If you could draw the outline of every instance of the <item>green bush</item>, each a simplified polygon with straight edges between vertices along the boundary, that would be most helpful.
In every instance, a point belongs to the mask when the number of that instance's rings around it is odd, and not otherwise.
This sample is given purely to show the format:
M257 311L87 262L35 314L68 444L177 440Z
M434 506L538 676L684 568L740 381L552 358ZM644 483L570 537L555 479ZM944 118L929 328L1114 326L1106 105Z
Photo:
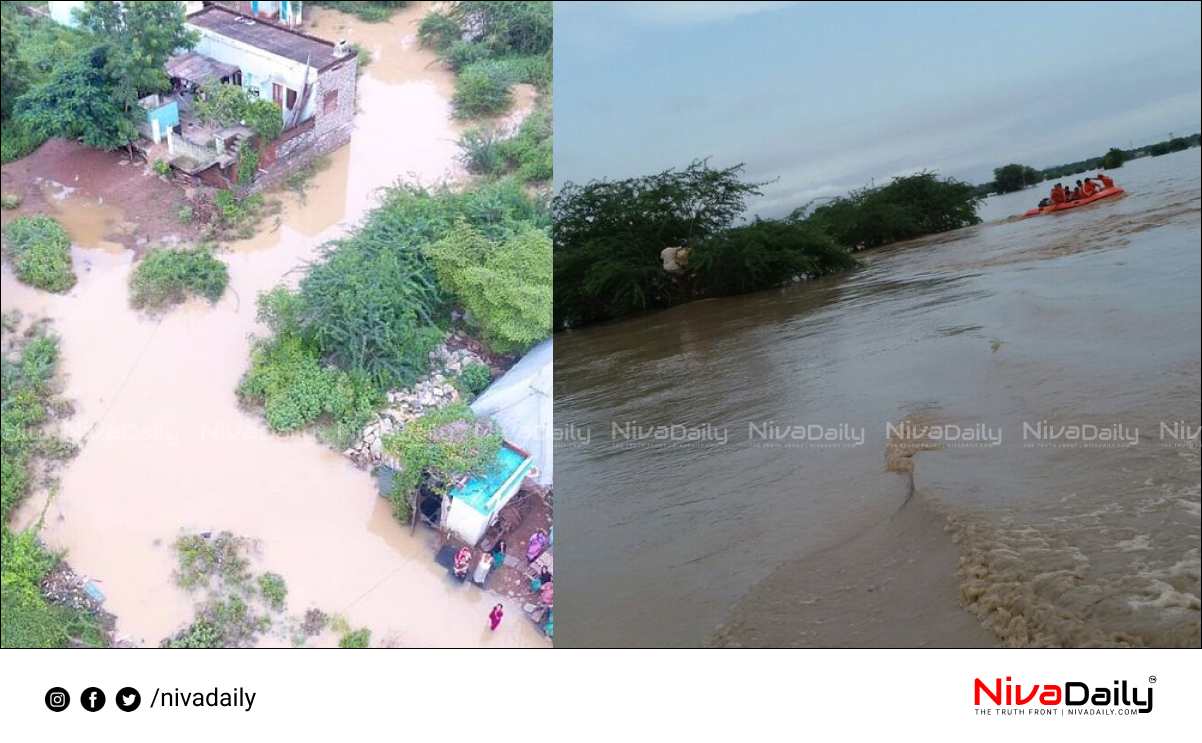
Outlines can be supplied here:
M825 233L809 225L790 222L757 220L751 224L727 230L699 243L690 253L687 263L697 285L698 293L709 296L739 294L777 286L796 278L812 278L853 268L857 263L854 257Z
M355 16L368 23L376 23L388 21L395 12L410 4L405 0L314 0L315 4L332 8Z
M461 151L459 158L463 165L470 173L484 175L499 175L506 167L506 161L501 152L501 139L493 128L476 128L465 131L456 142Z
M257 342L252 354L251 366L238 388L238 394L246 401L263 406L268 426L277 433L287 433L299 430L323 418L345 425L348 430L358 431L368 421L381 395L363 377L356 377L336 368L323 366L313 348L296 335L282 335Z
M244 185L252 182L256 176L260 159L260 154L257 148L245 141L240 144L238 152L237 182Z
M486 364L474 363L465 366L459 376L459 385L467 392L473 395L477 395L484 391L492 382L492 376L490 368Z
M21 119L7 119L0 123L0 162L6 164L26 156L38 148L46 141L47 137L25 125Z
M435 265L440 284L453 293L494 350L504 352L523 350L550 334L552 320L552 248L550 236L544 230L529 228L498 241L490 240L465 222L461 222L441 240L426 247L426 253Z
M307 267L296 291L278 288L259 297L259 316L273 335L254 344L250 368L239 386L239 396L247 403L263 406L269 427L276 432L295 431L317 422L325 424L319 435L331 444L344 447L368 422L386 390L410 384L429 368L429 354L451 324L450 305L423 248L464 223L485 239L501 243L530 230L548 230L546 207L530 197L514 179L501 179L465 191L429 190L404 184L385 191L380 204L354 232L323 247L317 261Z
M352 649L363 649L370 647L370 639L371 633L368 628L362 628L343 635L338 643L339 648Z
M160 159L154 160L154 162L152 167L155 173L161 176L168 176L171 172L171 166L167 161Z
M134 307L158 309L183 302L190 296L201 296L214 303L220 299L228 283L228 267L205 248L187 249L158 249L150 252L138 262L130 278L131 302Z
M434 11L426 14L420 21L418 33L419 40L422 46L439 51L445 50L457 41L461 40L462 32L459 22L446 13Z
M19 208L23 201L22 195L15 193L4 193L0 198L0 208L7 210Z
M13 263L15 273L22 282L48 291L62 293L74 286L76 278L72 265L70 250L70 240L66 232L56 220L45 216L17 217L4 228L5 248Z
M1118 148L1111 148L1103 157L1101 163L1101 167L1105 169L1116 169L1122 167L1126 159L1126 153L1122 150Z
M493 60L484 60L467 66L459 72L452 100L455 116L459 118L471 118L483 116L494 116L505 112L512 103L511 87L517 80L511 67Z
M816 209L805 221L828 233L841 245L859 248L869 248L980 223L976 210L981 198L973 186L954 179L940 179L932 172L922 172L917 174L893 179L888 185L859 190ZM794 218L802 216L795 212Z
M268 572L259 576L258 583L261 594L268 605L276 611L281 611L286 607L287 587L283 577L276 573Z
M514 135L507 138L500 138L495 129L479 127L467 130L459 139L460 159L470 173L497 176L514 171L522 182L532 183L549 181L553 174L553 129L549 103L543 103L528 115Z
M553 175L553 126L550 104L546 103L536 108L526 117L515 136L501 141L498 147L500 156L504 159L510 169L515 169L519 178L526 183L549 181Z

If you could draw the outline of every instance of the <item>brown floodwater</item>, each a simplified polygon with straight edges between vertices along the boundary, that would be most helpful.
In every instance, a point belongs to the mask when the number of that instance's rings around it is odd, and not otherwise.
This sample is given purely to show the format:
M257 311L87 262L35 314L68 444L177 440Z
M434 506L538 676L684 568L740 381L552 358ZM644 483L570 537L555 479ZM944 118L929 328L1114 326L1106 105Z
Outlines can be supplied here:
M1113 174L1129 196L1049 217L1012 221L1042 195L1031 190L992 199L982 206L983 225L866 253L866 266L845 276L754 295L702 301L616 323L560 333L557 339L558 531L573 548L558 556L557 645L782 646L1199 646L1199 603L1200 219L1199 150L1133 161ZM899 459L888 443L892 435L929 442L934 432L943 444Z
M74 569L97 580L117 621L117 634L137 644L154 645L190 621L194 598L174 586L172 542L184 531L226 530L256 541L256 567L281 573L288 585L288 613L296 616L312 606L372 630L373 642L425 646L538 646L547 644L514 601L505 600L507 618L495 633L487 630L487 614L497 597L451 581L433 561L433 534L419 530L415 536L395 522L369 474L306 435L278 436L268 433L257 414L240 410L234 391L247 364L251 335L264 332L255 320L255 297L262 291L296 278L296 268L314 256L317 246L351 227L373 205L375 192L400 178L430 184L462 177L454 158L459 127L450 117L451 76L413 41L426 3L417 3L383 24L365 24L328 9L313 9L319 35L344 25L346 38L367 42L378 52L359 83L359 113L352 143L331 155L328 166L316 175L304 199L285 192L279 222L220 256L230 267L230 288L215 307L197 299L156 319L137 313L127 303L133 252L108 250L90 205L68 197L56 202L57 214L71 233L78 284L65 296L50 295L19 284L6 264L3 274L3 308L50 318L61 339L64 395L77 406L65 433L83 444L80 454L63 468L56 493L29 501L16 518L27 525L45 510L43 535L49 546L64 549ZM286 644L288 637L271 635L263 644Z

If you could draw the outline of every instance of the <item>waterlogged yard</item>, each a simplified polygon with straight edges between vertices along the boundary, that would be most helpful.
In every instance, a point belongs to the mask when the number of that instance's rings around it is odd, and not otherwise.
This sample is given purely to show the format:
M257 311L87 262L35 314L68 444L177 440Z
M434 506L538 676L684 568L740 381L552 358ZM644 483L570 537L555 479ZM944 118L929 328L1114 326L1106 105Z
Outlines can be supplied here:
M549 170L549 3L461 4L429 21L429 3L417 3L368 20L324 7L307 9L313 33L350 38L368 63L359 82L355 138L302 177L256 200L183 198L171 206L177 229L148 223L154 241L109 240L120 218L98 230L80 230L78 214L104 201L103 179L84 171L49 199L22 179L10 210L7 166L3 306L6 313L4 384L4 646L119 645L187 647L286 645L538 645L547 642L511 601L450 580L433 561L432 534L402 525L404 492L382 499L372 476L343 454L395 392L445 369L436 350L449 338L472 351L454 351L456 372L446 380L460 400L470 399L551 327L551 248L545 191ZM469 51L432 33L474 19L484 23ZM487 630L487 611L500 600L509 618L494 632ZM480 164L479 141L500 153ZM170 187L150 167L144 177Z

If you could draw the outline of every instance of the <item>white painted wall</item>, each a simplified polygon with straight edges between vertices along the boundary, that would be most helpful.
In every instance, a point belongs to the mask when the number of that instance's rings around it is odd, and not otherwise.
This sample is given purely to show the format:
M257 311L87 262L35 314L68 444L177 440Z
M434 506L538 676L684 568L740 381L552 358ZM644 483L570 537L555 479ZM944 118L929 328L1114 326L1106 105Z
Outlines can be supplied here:
M243 88L258 90L261 98L272 101L272 82L280 82L297 93L298 106L303 94L306 65L266 51L240 41L223 36L209 29L189 24L191 28L200 34L200 40L193 51L224 63L235 65L242 70ZM317 96L311 94L297 123L304 121L316 114ZM308 84L314 86L317 80L317 68L309 68ZM288 122L289 112L284 111L284 121Z

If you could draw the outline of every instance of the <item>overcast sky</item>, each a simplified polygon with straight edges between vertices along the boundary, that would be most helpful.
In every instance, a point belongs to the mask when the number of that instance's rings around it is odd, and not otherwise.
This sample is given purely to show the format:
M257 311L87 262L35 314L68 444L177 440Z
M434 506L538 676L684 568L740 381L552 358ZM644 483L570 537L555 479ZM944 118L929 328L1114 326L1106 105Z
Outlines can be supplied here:
M775 2L557 2L555 9L555 175L557 183L644 175L708 156L717 167L744 162L752 180L778 179L750 209L765 216L779 216L815 197L839 194L868 183L925 168L978 183L989 179L994 166L1014 161L1043 167L1102 154L1109 146L1128 146L1199 131L1202 120L1200 3L846 4Z

